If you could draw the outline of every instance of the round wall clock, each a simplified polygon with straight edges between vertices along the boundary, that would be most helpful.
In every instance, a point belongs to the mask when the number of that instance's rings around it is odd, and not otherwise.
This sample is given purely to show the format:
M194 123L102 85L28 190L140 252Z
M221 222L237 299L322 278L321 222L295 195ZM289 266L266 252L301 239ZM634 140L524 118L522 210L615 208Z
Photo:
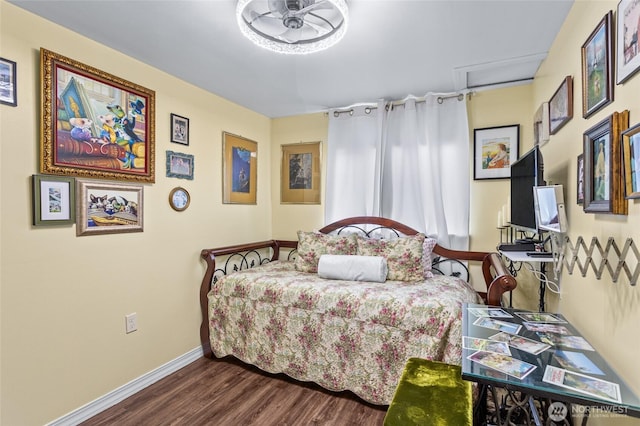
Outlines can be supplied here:
M189 206L190 202L190 196L187 190L181 187L176 187L170 192L169 197L169 201L170 205L174 210L179 211L184 211Z

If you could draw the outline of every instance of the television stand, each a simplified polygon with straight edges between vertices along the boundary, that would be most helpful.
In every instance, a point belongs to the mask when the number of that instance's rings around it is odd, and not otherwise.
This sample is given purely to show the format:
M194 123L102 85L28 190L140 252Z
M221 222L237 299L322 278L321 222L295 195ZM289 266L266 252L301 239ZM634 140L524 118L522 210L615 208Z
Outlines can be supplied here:
M527 262L531 263L535 262L539 264L540 269L540 273L544 275L546 272L546 264L554 262L553 256L549 256L537 257L528 255L526 251L516 251L500 250L500 253L512 262ZM539 281L539 312L545 312L545 301L546 283L540 276Z

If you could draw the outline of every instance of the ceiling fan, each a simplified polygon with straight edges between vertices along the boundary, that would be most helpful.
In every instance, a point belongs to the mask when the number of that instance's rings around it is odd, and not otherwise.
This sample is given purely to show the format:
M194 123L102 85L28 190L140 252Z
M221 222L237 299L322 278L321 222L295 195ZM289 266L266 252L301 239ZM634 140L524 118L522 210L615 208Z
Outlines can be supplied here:
M244 34L255 43L263 47L283 53L308 53L326 48L336 43L345 34L348 17L348 12L345 0L239 0L236 12L240 27Z

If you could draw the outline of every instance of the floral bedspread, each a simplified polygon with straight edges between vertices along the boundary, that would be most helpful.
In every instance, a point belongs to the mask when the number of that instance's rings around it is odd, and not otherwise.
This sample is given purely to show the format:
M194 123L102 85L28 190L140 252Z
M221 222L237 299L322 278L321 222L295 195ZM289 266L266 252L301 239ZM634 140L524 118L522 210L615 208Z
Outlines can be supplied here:
M230 355L270 373L284 373L297 380L314 382L329 390L350 390L363 399L374 404L386 405L390 403L406 362L412 356L455 364L461 364L461 331L462 303L483 303L468 283L454 277L436 276L424 282L387 281L383 283L359 282L321 279L315 273L302 273L295 270L293 262L276 261L259 267L233 273L220 279L212 288L208 296L210 340L213 353L219 357Z

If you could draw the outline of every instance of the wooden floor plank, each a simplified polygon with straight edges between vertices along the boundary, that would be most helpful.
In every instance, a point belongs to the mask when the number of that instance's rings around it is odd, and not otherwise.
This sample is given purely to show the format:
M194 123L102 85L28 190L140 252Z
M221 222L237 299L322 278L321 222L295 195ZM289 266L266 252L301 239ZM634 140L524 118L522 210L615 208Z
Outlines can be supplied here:
M368 404L349 392L330 392L312 383L302 383L281 375L269 374L231 358L216 360L202 358L84 422L83 426L183 425L196 426L200 425L251 426L291 426L306 425L325 426L342 425L347 426L382 425L387 407Z

